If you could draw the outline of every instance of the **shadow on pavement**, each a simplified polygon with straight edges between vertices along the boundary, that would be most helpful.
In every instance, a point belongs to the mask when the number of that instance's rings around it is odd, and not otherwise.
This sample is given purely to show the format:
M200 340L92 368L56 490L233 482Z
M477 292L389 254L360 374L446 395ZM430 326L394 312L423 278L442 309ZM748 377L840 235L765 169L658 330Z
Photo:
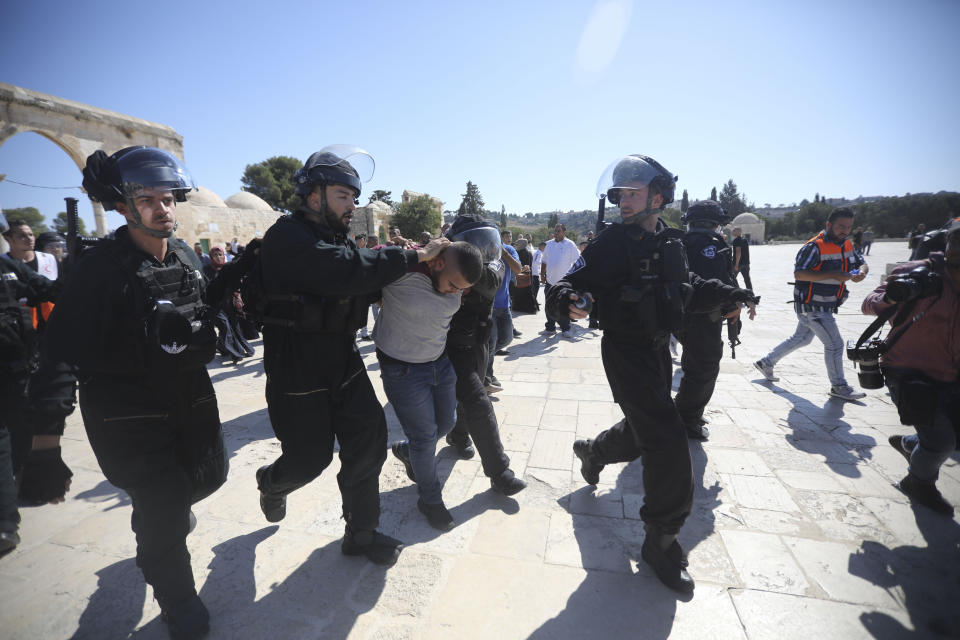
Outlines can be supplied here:
M78 493L72 498L90 502L99 503L105 503L112 500L112 504L104 507L102 511L108 511L131 504L131 500L126 492L118 488L105 479L92 488Z
M238 376L242 376L250 374L255 378L260 377L264 375L262 356L255 355L241 360L236 365L228 364L208 366L208 369L213 369L210 375L211 380L214 384ZM224 370L218 371L221 367Z
M891 549L876 541L862 541L859 549L849 557L848 569L851 573L887 590L906 610L916 631L905 628L902 623L886 613L874 611L861 614L860 619L867 631L877 640L892 640L908 637L931 637L960 638L960 611L957 606L960 601L960 524L919 505L911 505L917 525L927 544L926 548L906 545ZM896 590L898 586L903 596Z

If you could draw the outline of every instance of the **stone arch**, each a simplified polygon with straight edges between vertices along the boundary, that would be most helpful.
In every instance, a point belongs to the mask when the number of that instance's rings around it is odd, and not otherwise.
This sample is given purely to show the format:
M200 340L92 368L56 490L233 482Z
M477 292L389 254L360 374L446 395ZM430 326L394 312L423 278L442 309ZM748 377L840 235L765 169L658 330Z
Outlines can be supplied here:
M99 149L111 153L128 146L147 145L165 149L183 160L183 138L171 127L0 82L0 147L7 140L18 133L31 132L36 133L51 141L64 151L79 168L83 168L87 156ZM99 204L93 203L98 236L106 234L106 214Z

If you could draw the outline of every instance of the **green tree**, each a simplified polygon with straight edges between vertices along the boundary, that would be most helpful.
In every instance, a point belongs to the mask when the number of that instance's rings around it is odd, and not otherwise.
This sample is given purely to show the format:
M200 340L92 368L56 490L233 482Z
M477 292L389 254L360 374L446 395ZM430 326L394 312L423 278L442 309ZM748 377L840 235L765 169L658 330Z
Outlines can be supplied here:
M67 212L59 212L53 222L54 228L59 234L66 236L68 232ZM86 235L87 233L85 226L84 220L78 216L77 220L78 224L78 231L79 235Z
M680 208L681 212L685 213L688 209L690 205L688 192L685 188L683 191L681 203Z
M743 195L738 192L738 187L731 178L723 187L719 196L719 203L730 217L733 218L747 210L747 204Z
M557 213L552 213L549 218L547 226L551 231L554 229L559 222Z
M4 214L8 223L17 220L23 220L32 230L35 236L43 232L48 231L48 227L44 224L45 217L34 207L25 207L21 208L5 209Z
M274 156L264 161L246 166L241 181L244 190L250 192L266 201L273 209L291 213L300 206L300 198L296 195L294 175L303 164L297 158L286 156Z
M504 205L502 205L500 215L500 229L507 229L508 220Z
M710 198L710 200L717 201L717 191L716 187L713 187L711 191Z
M462 201L458 211L458 215L467 214L477 214L483 216L485 213L484 206L484 202L477 186L469 180L466 186L466 193L462 195Z
M402 235L406 238L418 238L421 232L426 230L432 233L442 225L442 213L438 210L436 205L428 194L424 194L401 204L396 212L391 218L391 225L399 228Z
M379 189L373 191L369 197L368 204L378 200L389 206L394 207L395 205L391 198L392 191L380 190Z
M814 203L819 203L820 201L820 195L818 191L815 195Z

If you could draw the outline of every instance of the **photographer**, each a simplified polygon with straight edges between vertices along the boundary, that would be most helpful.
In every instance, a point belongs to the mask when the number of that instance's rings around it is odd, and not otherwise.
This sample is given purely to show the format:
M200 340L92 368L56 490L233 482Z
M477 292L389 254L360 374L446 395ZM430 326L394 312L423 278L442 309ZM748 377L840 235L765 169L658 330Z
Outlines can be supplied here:
M940 467L956 448L960 409L960 294L960 221L955 221L949 226L945 253L934 253L926 260L905 263L893 270L890 278L865 298L861 308L864 314L883 316L892 314L890 334L879 350L882 373L903 424L915 426L916 434L889 437L889 441L909 462L908 474L899 482L899 488L913 501L952 518L954 510L935 487Z

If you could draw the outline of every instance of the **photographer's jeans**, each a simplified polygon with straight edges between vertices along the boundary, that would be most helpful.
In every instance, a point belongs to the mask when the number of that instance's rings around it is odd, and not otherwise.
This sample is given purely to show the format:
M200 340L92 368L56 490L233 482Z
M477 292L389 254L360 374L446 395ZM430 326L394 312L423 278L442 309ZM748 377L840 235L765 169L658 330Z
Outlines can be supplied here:
M493 364L494 356L496 352L507 347L514 340L513 331L512 313L510 307L504 308L494 308L492 312L493 323L489 341L489 349L488 364L486 376L493 377Z
M436 466L436 447L438 440L450 432L456 422L456 375L448 358L444 356L437 361L419 364L398 364L384 361L380 363L382 381L387 398L393 406L409 444L410 461L414 471L420 497L425 504L442 504L442 492Z
M824 344L824 358L829 379L832 386L846 386L847 384L843 371L843 361L845 346L837 326L834 314L828 311L797 312L798 323L795 333L789 338L776 347L760 361L767 365L773 366L780 360L794 351L809 344L815 336Z
M903 443L904 450L911 451L908 473L923 483L933 484L938 480L940 467L952 454L956 447L956 436L948 409L947 399L941 393L931 424L915 424L916 434L904 436ZM901 400L900 381L897 377L886 375L886 384L894 402L898 407Z

